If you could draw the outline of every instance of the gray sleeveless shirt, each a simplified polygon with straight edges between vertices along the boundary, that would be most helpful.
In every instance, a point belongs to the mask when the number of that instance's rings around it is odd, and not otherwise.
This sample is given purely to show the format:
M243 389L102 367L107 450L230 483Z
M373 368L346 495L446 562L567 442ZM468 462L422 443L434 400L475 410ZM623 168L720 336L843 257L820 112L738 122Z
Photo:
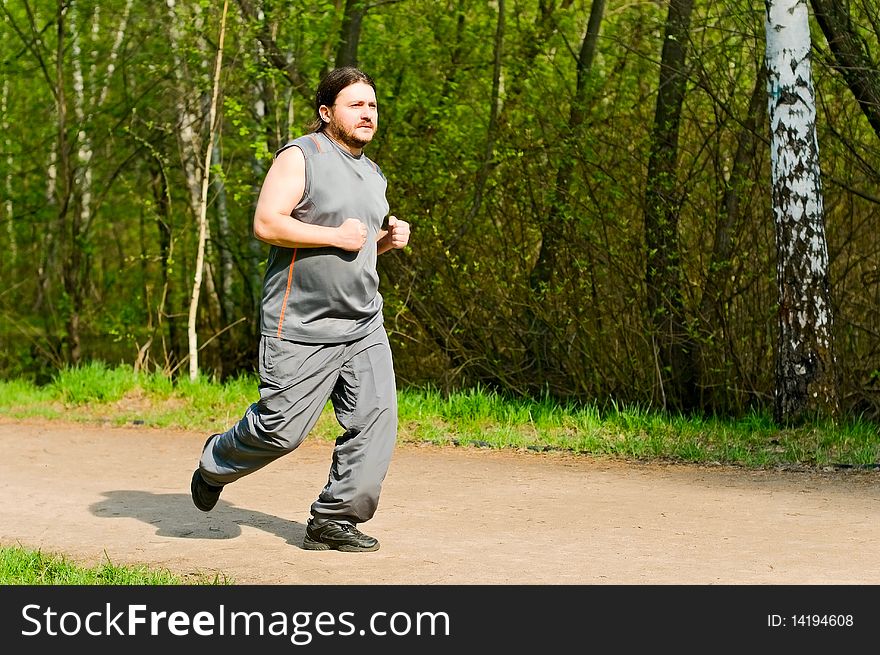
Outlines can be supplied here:
M363 337L382 324L382 297L378 290L376 235L382 227L389 208L385 195L387 182L379 167L364 155L354 156L322 133L313 133L295 139L279 149L276 156L289 147L300 147L305 157L305 185L303 197L294 209L291 219L331 227L339 226L348 218L357 218L365 224L368 232L366 242L359 252L351 252L332 247L298 248L271 247L264 280L261 314L261 331L263 335L308 343L339 343Z

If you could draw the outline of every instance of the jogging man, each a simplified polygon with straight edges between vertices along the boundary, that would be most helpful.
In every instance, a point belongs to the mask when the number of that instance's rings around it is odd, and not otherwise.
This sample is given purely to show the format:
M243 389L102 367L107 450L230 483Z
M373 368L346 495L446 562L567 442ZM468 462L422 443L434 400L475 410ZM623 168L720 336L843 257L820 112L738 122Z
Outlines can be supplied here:
M210 511L216 504L224 486L295 450L312 430L329 398L343 432L335 444L327 482L311 506L303 547L308 550L376 551L379 541L362 533L357 526L373 517L395 445L397 433L397 402L392 356L383 321L383 299L378 290L377 255L409 244L410 224L387 214L386 180L380 168L362 152L377 130L378 111L374 81L360 69L345 67L327 73L317 89L314 121L309 132L278 150L260 191L253 222L254 236L271 245L262 294L259 354L260 397L228 431L208 438L191 481L192 502L202 511Z

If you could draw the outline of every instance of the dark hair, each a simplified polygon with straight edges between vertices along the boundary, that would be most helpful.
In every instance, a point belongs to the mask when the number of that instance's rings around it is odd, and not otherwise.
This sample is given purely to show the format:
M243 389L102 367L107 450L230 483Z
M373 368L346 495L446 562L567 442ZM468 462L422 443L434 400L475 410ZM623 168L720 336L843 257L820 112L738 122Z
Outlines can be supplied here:
M324 130L325 124L321 118L319 109L323 105L330 107L334 104L336 98L341 91L350 85L360 82L366 83L376 90L375 84L371 77L356 67L341 67L329 71L321 81L317 89L315 99L315 116L308 128L310 132L318 132Z

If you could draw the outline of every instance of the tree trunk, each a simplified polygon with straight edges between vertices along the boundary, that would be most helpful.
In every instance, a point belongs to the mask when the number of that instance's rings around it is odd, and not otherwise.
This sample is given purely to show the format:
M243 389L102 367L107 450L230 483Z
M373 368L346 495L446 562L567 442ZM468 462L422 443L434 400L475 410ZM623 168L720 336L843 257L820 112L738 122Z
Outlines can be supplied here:
M217 239L220 263L220 277L219 303L222 310L220 317L221 323L231 323L235 312L234 307L232 285L234 264L230 244L232 239L229 223L229 214L226 199L225 182L222 176L215 176L213 183L215 190L217 215L218 235ZM219 143L215 143L212 152L212 165L218 168L221 164L220 148Z
M357 66L358 59L357 55L362 23L366 8L364 0L346 0L339 42L335 60L335 67L352 66Z
M654 331L657 372L663 406L684 410L694 409L698 402L693 354L694 345L688 329L682 294L683 278L681 268L679 244L679 215L681 202L676 173L680 121L686 86L686 53L693 0L670 0L661 60L659 84L649 160L645 202L645 234L647 254L646 282L647 302Z
M68 26L67 13L71 6L59 2L57 17L57 42L54 90L55 91L57 130L58 140L56 146L59 177L56 190L59 221L64 236L61 268L62 284L66 296L65 321L67 342L66 347L68 364L78 365L81 360L80 314L83 306L83 290L80 277L82 267L81 216L76 204L74 181L75 170L71 152L73 145L69 137L69 111L64 72L66 41ZM75 22L70 20L70 24L76 29Z
M550 202L549 214L542 230L542 240L537 259L530 275L530 283L533 293L540 295L544 293L557 266L559 251L565 240L563 229L567 214L567 200L571 179L572 166L567 161L557 169L556 180ZM587 26L577 61L577 75L576 90L569 114L569 129L568 144L563 147L564 152L578 142L579 130L585 119L585 106L587 102L587 81L592 65L605 5L605 0L593 0Z
M206 206L207 188L210 178L210 166L213 147L214 117L208 118L209 142L203 146L200 130L203 119L201 112L205 101L203 95L197 92L191 94L190 89L196 86L190 78L186 60L183 55L185 46L182 19L176 11L176 0L166 0L171 22L169 30L171 49L175 64L174 69L179 89L177 102L178 128L181 145L181 159L185 176L191 212L195 218L197 231L196 260L187 324L189 368L190 378L194 380L198 373L198 354L196 320L204 270L206 244L210 234ZM207 112L217 111L215 107L210 107ZM217 58L222 58L222 53L218 50Z
M179 24L179 19L175 12L176 0L166 0L171 22L169 31L170 43L174 61L174 71L179 87L179 96L177 102L178 124L179 137L181 141L181 157L189 193L190 205L194 215L198 215L200 201L202 180L197 161L202 151L198 126L201 120L192 105L201 105L201 98L196 91L196 101L191 101L189 92L195 85L188 77L186 63L182 55L183 49L182 41L183 37Z
M766 45L771 143L772 195L776 232L778 300L779 304L774 414L777 421L784 424L794 424L819 416L837 415L839 403L832 343L832 307L830 289L828 253L823 224L823 205L817 137L815 96L811 76L809 19L806 0L766 0Z
M166 342L164 332L164 324L167 317L166 308L169 304L174 305L172 298L175 294L173 270L174 262L174 251L173 214L171 210L171 200L164 165L161 157L154 157L154 164L150 166L151 184L152 195L157 208L157 229L159 237L159 246L162 282L162 292L157 302L155 330L159 335L163 343L164 371L169 374L178 367L180 359L179 354L182 350L182 340L175 320L168 321L168 338Z
M204 264L205 245L207 238L207 200L210 176L210 166L216 130L216 120L225 34L228 0L224 1L214 75L212 97L209 114L209 132L204 161L198 217L198 238L196 264L188 318L189 372L190 381L198 378L198 344L196 322Z
M14 161L12 154L12 143L9 136L10 132L9 113L8 107L9 87L8 80L4 80L0 100L0 115L2 115L2 129L4 136L4 149L7 154L5 159L6 167L3 186L6 198L3 203L3 220L6 224L9 258L8 265L13 271L18 258L17 240L14 223L14 208L12 198L13 171Z
M837 0L811 0L816 19L828 43L835 61L835 67L843 77L876 134L880 138L880 70L867 51L867 46L857 33L850 17L848 3Z

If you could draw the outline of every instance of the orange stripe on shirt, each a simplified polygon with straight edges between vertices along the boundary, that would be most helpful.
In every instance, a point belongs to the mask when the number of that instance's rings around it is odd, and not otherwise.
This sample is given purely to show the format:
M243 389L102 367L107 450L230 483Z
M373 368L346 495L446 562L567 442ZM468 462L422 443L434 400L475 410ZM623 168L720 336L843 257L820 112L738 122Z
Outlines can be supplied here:
M319 141L315 135L313 134L309 134L308 136L312 139L316 146L318 152L322 152L321 146Z
M287 284L281 308L277 333L277 337L281 339L284 316L291 289L292 281L292 276L297 253L297 249L295 248L292 255L291 262L289 266Z

